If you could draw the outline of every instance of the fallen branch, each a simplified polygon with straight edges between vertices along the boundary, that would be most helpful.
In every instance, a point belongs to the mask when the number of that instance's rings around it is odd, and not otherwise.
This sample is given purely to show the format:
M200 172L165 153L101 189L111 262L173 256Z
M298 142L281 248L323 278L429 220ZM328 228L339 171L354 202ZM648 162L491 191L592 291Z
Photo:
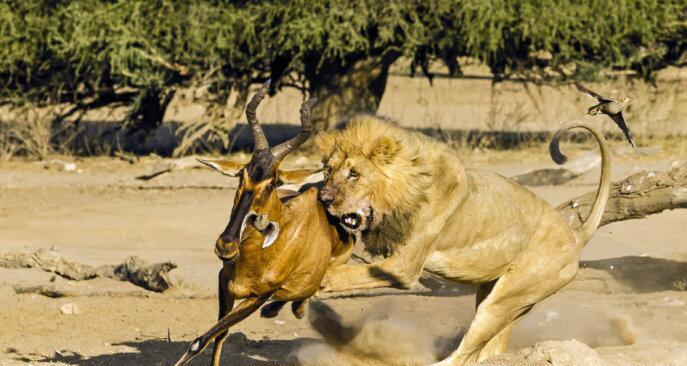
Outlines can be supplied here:
M122 264L114 265L106 265L94 267L70 261L64 258L56 251L45 249L40 249L33 253L6 253L0 254L0 267L13 269L20 268L36 268L53 273L70 280L81 281L101 277L114 279L128 282L151 291L162 292L173 286L168 274L172 269L177 268L176 264L169 262L158 263L150 265L137 256L128 257Z
M611 191L600 226L623 220L643 218L649 215L656 214L668 209L687 208L687 162L675 163L669 172L644 172L637 173L621 181L612 184ZM595 190L572 199L557 207L557 211L562 215L568 224L574 227L581 225L581 220L589 215L590 210L596 195Z
M185 157L183 158L166 160L164 163L156 165L151 173L141 175L136 177L136 179L141 180L150 180L164 174L174 171L178 170L182 170L192 168L198 168L202 166L197 161L194 157Z

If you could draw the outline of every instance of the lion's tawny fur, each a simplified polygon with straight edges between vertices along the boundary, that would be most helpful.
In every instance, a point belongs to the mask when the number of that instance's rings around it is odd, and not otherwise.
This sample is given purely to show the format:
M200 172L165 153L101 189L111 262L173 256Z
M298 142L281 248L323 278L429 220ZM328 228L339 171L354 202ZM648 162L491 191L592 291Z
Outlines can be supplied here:
M383 254L388 258L365 265L344 265L329 270L322 283L322 291L348 291L389 286L409 289L417 281L423 269L452 280L479 285L476 315L458 349L437 366L460 366L484 360L505 350L510 331L519 319L535 304L559 290L575 276L581 251L598 224L598 217L603 211L608 194L610 164L607 144L598 129L585 123L567 123L561 130L581 127L592 132L601 148L602 170L599 192L590 217L581 228L570 228L546 201L509 179L490 172L465 168L455 153L448 146L416 132L408 131L382 118L362 115L350 121L343 129L324 133L318 138L318 145L325 156L325 179L318 195L331 215L342 218L343 227L364 243L366 251Z

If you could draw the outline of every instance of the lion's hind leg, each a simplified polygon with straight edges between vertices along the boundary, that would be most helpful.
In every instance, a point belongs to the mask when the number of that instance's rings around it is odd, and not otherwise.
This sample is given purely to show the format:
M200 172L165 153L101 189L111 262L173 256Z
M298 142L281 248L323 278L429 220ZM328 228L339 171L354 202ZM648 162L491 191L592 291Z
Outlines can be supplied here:
M497 280L490 292L479 305L475 316L458 349L446 359L436 364L438 366L461 366L469 363L482 361L505 351L509 334L515 323L537 303L559 290L572 279L577 271L577 261L574 257L563 255L555 259L548 256L543 256L538 253L521 256L517 262L512 264L507 273Z
M513 328L517 321L516 319L500 331L492 338L487 343L480 352L477 359L484 360L496 355L506 352L510 335ZM476 294L476 309L484 301L491 292L497 281L492 281L480 285Z

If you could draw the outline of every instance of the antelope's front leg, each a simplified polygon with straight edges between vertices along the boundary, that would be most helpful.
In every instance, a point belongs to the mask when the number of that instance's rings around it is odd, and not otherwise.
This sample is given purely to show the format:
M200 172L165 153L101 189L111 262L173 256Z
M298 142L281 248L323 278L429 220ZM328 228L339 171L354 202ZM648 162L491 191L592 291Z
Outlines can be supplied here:
M214 339L227 330L231 326L243 320L254 312L271 297L272 293L268 293L259 297L252 297L248 298L242 302L234 309L217 323L208 331L205 334L191 342L189 348L185 353L173 366L181 366L185 365L193 358L203 351Z

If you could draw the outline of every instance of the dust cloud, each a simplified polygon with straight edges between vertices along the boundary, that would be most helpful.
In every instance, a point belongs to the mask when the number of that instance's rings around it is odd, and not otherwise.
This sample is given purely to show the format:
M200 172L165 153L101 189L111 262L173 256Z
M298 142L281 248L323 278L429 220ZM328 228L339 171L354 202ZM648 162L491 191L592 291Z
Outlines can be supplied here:
M335 311L324 303L313 301L310 306L308 318L311 325L322 337L323 341L306 345L295 352L300 365L309 366L327 366L400 365L404 366L425 365L441 360L457 348L463 334L457 334L448 338L441 338L422 325L405 319L394 318L391 308L381 306L355 321L343 321ZM509 351L516 351L546 340L565 340L576 339L592 348L601 347L632 345L640 341L641 335L633 325L628 316L609 305L602 307L567 303L562 301L545 301L523 318L515 328L510 338Z
M509 342L509 350L513 351L531 346L538 342L548 340L565 340L576 339L593 348L600 347L621 346L635 344L640 336L639 331L635 329L628 315L609 305L604 306L579 304L559 302L549 302L545 301L537 306L515 326Z
M436 361L457 345L461 336L439 339L421 326L410 321L392 318L388 307L380 307L355 321L345 323L334 310L322 302L312 301L307 317L311 325L323 338L323 342L306 345L295 353L300 365L309 366L330 366L397 365L401 366L424 365Z

